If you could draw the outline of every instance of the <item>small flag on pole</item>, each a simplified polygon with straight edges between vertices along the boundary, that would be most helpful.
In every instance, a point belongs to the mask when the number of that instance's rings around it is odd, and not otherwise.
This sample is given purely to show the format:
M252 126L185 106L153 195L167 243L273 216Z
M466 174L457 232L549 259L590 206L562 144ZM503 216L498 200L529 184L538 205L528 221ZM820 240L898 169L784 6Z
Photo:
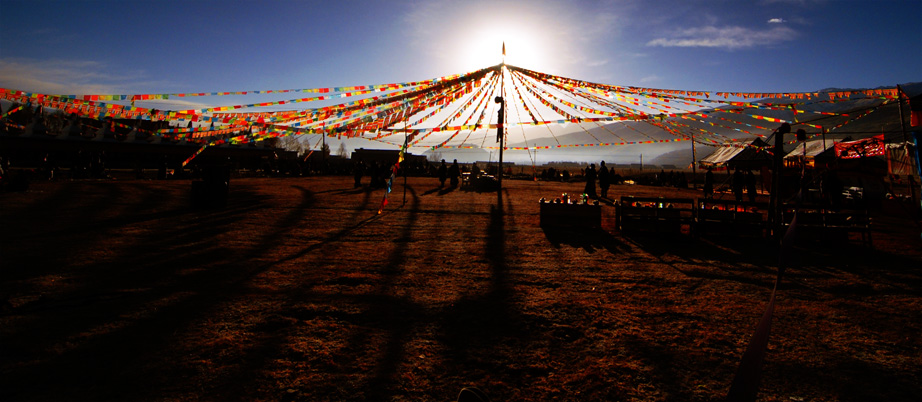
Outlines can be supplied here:
M505 56L506 54L505 49L505 45L503 40L502 49L502 55Z

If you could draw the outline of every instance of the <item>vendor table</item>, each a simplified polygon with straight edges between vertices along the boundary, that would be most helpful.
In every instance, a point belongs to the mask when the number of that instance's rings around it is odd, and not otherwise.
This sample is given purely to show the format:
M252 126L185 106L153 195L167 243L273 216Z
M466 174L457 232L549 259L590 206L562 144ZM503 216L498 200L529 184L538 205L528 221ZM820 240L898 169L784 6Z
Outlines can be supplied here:
M545 227L595 228L601 228L601 206L597 205L581 203L579 204L567 203L539 202L540 208L540 226Z

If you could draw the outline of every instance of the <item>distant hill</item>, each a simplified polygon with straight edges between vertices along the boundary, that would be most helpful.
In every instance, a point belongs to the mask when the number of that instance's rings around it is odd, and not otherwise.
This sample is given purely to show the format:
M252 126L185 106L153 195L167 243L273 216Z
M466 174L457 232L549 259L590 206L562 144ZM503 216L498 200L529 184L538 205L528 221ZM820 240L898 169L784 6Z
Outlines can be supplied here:
M922 94L922 82L914 82L912 83L900 84L900 86L910 97ZM894 86L880 86L882 87L870 88L860 88L856 89L850 88L828 88L822 89L815 92L826 93L834 92L855 91L862 91L870 89L872 90L881 89L888 89Z

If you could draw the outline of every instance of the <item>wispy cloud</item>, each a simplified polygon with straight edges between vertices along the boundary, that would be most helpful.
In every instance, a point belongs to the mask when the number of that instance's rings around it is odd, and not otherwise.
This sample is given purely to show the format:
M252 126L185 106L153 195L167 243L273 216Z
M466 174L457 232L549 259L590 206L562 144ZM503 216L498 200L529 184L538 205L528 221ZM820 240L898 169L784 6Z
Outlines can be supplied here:
M0 87L38 93L64 95L107 94L126 94L145 93L144 89L157 88L160 94L169 83L145 81L139 77L113 75L105 72L107 68L104 63L94 61L76 60L60 60L40 61L24 59L8 60L0 60ZM136 106L174 110L213 108L213 105L180 99L156 100L137 101Z
M707 26L698 28L691 28L678 31L669 37L659 38L649 41L646 46L675 47L695 47L722 48L731 50L761 46L771 45L795 39L797 35L797 31L785 26L776 26L767 30L756 30L748 28L735 26L721 27Z
M590 60L585 63L587 66L592 67L598 67L606 65L609 63L609 59L597 59L595 60Z
M141 73L134 75L124 75L112 74L110 68L102 62L87 60L68 60L58 59L46 60L22 59L0 59L0 87L49 94L114 94L135 93L145 88L164 87L167 83L146 81Z
M43 93L64 94L92 94L113 93L114 86L103 84L97 84L97 82L111 82L114 78L102 72L101 63L92 61L76 60L59 60L41 61L20 59L18 60L0 60L0 85L9 88Z
M771 24L780 23L785 23L786 21L782 18L773 18L767 21L767 22Z

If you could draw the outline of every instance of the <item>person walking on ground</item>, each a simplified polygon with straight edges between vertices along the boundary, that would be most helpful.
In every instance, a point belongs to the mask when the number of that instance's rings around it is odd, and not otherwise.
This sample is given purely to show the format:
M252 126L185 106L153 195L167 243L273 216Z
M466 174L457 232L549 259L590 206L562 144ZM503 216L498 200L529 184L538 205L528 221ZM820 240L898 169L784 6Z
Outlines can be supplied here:
M747 193L749 201L754 203L756 199L756 179L752 171L748 170L746 174Z
M438 169L439 189L443 188L448 175L448 169L446 163L444 159L442 159L439 167Z
M596 181L597 173L594 164L591 164L586 170L585 176L586 182L584 193L590 198L598 198L596 191Z
M452 188L456 188L458 186L460 174L460 168L457 162L457 159L455 159L450 167L449 166L448 175L450 179L450 184Z
M711 167L708 167L705 175L704 190L703 188L705 199L713 198L713 192L714 176Z
M601 191L601 198L608 198L608 192L610 185L610 176L608 168L606 166L604 161L601 161L599 170L598 174L599 184Z
M734 173L732 179L732 185L735 198L737 202L743 202L743 190L745 183L744 184L745 179L743 174L741 170L737 168Z
M364 174L365 167L363 161L357 161L354 165L353 169L354 171L354 188L359 188L362 186L361 181Z

